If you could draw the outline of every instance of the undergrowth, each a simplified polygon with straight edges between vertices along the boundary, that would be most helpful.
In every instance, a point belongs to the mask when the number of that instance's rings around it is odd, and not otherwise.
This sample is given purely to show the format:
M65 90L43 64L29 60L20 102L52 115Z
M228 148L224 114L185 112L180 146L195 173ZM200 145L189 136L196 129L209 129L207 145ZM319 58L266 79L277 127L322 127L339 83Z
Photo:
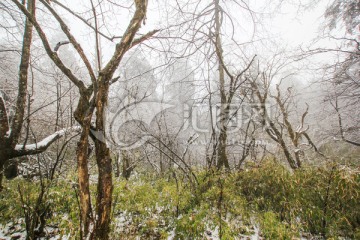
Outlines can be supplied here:
M115 179L113 198L112 226L111 239L131 239L139 236L143 239L167 239L170 235L176 239L203 239L209 236L225 239L237 239L254 234L257 228L265 239L289 239L314 236L330 239L337 239L341 237L360 240L360 175L356 169L330 164L319 167L307 167L291 172L281 165L271 160L259 167L249 166L245 169L237 172L201 171L196 173L200 184L195 186L176 172L170 172L162 177L154 176L140 176L126 180ZM79 215L76 187L67 180L60 180L50 186L47 194L46 203L50 208L47 224L59 227L59 234L71 236L77 240L79 225L78 219ZM4 225L10 222L16 222L23 217L18 187L22 187L24 196L28 196L28 202L35 201L39 188L38 182L21 179L6 182L6 189L0 193L0 223Z

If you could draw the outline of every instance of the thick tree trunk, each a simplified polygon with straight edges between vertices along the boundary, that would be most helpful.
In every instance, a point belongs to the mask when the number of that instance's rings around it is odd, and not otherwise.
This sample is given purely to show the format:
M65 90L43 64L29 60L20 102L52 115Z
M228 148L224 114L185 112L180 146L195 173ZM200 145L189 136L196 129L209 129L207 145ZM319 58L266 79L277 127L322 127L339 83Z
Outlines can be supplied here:
M80 222L81 220L80 229L80 235L81 239L92 239L91 235L93 234L94 220L92 215L91 198L89 186L88 158L88 148L89 126L84 125L83 128L80 139L77 146L78 181L79 187L80 209Z
M98 170L97 202L96 205L96 224L95 231L96 239L106 240L110 238L108 235L110 231L112 196L113 187L112 180L112 163L109 149L106 144L107 143L102 141L99 139L95 139L95 151ZM96 99L96 130L105 133L105 116L104 118L105 107L107 103L108 91L109 85L107 81L100 77L99 81L97 94Z
M92 91L82 92L76 109L74 113L74 116L77 122L82 126L82 130L80 138L77 145L77 161L78 181L80 204L80 239L93 239L94 231L95 220L93 216L92 209L89 178L88 161L88 150L91 121L94 109L94 105L90 103L89 99Z
M99 174L98 181L97 192L96 215L97 219L96 224L95 235L96 233L96 239L104 240L109 239L108 235L110 231L111 216L112 198L113 185L112 180L112 165L109 150L106 145L107 144L97 141L96 156L98 167Z

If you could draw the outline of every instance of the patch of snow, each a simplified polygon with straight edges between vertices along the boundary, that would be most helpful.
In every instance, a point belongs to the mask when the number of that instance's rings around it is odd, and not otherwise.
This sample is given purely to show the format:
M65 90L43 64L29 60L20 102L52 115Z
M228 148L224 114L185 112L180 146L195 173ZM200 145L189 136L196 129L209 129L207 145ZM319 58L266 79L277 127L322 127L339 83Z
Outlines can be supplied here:
M24 218L19 218L17 221L13 222L9 222L5 225L0 224L0 240L13 240L17 239L22 240L26 239L26 232L24 228ZM59 233L59 229L55 226L46 226L44 230L46 236L38 238L40 239L38 240L69 240L70 238L70 234L69 234L65 236L61 236Z
M6 133L5 137L8 138L9 138L12 130L11 127Z
M24 239L26 238L26 233L21 227L18 223L8 222L5 226L1 224L0 225L0 239L3 240Z
M217 226L216 225L215 229L211 229L209 228L205 231L205 235L206 239L216 240L220 240L219 233L219 227Z
M171 240L175 239L176 234L175 233L175 228L173 228L170 232L168 238L167 236L167 240Z
M10 238L11 240L18 239L26 239L26 232L24 231L22 232L16 232L12 234L11 234Z
M11 238L10 237L6 237L5 234L5 225L4 227L1 223L0 226L0 239L6 240L10 240Z
M0 97L4 103L4 105L6 101L5 100L5 95L3 91L1 89L0 92Z
M254 240L259 240L260 238L260 229L258 225L254 225L253 228L254 226L254 234L250 236L252 237L249 239Z

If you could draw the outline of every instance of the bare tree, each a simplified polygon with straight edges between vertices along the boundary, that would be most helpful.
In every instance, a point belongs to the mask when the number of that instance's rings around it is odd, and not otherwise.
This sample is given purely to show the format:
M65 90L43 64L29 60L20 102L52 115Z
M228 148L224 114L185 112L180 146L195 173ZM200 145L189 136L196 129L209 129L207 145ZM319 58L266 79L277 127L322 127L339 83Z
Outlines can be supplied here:
M267 71L258 70L255 76L251 76L250 85L252 89L252 95L250 97L254 103L254 107L258 112L259 120L263 128L269 137L279 145L289 165L292 169L296 169L302 166L301 156L304 152L301 146L308 145L313 148L318 152L318 150L308 134L309 126L305 126L305 119L308 113L308 106L306 103L306 108L301 115L298 126L296 126L290 116L291 108L294 101L294 96L290 86L286 91L282 91L280 87L281 83L286 77L281 79L279 83L276 86L274 95L271 90L271 84L276 76L277 71L274 69ZM275 101L275 107L271 107L272 99ZM306 142L301 141L306 139Z
M69 131L78 130L76 127L68 129L64 129L60 130L38 142L33 144L26 144L26 139L24 144L19 144L23 125L27 108L27 101L28 75L28 71L30 64L31 49L33 24L26 18L24 31L18 79L18 91L16 100L15 111L11 121L9 121L8 110L5 105L5 97L4 93L1 93L0 98L0 190L2 187L1 182L4 165L11 159L23 156L37 154L43 152L53 143ZM28 1L27 7L21 5L25 10L31 14L35 14L35 1Z
M228 2L217 0L209 2L202 1L193 5L196 12L189 15L193 18L190 29L195 29L191 36L192 47L186 48L184 52L191 56L197 52L203 54L204 62L200 65L205 67L201 70L204 72L208 71L208 73L202 73L208 78L213 78L212 82L208 79L205 87L208 92L208 96L209 104L211 132L210 143L207 148L207 160L209 168L215 166L219 169L223 168L230 169L230 165L227 154L228 128L228 124L233 117L230 112L230 106L238 98L240 89L245 81L244 75L249 69L253 58L241 57L236 53L230 49L224 49L224 43L233 46L232 50L237 49L241 51L238 41L233 36L235 35L234 20L230 13L226 11L230 6L234 7L238 10L244 10L250 12L246 3ZM215 101L219 108L217 119L212 119L214 113L212 108ZM231 24L230 33L223 30L226 28L224 23L227 19ZM187 5L180 10L183 15L188 14ZM243 63L235 65L230 63L234 58ZM233 59L230 57L224 57L233 53Z
M324 27L325 35L320 38L328 38L333 43L334 47L324 47L322 46L314 48L306 52L302 56L310 57L318 54L330 56L331 53L336 56L334 63L320 66L326 72L319 83L328 88L324 101L326 105L332 109L331 114L337 121L336 131L332 128L329 135L333 138L337 139L339 138L345 142L355 146L359 146L359 137L358 133L359 125L359 121L357 110L359 106L360 86L359 64L360 54L360 40L358 35L358 31L360 22L358 16L360 13L360 5L359 1L353 0L348 1L334 0L328 6L324 14L327 21Z
M350 140L348 136L350 132L350 136L354 134L357 138L356 133L358 129L358 125L357 124L353 126L348 127L344 126L344 122L342 114L342 110L339 103L338 96L336 96L329 100L329 101L336 113L338 122L339 134L342 140L345 142L355 146L360 146L360 142L355 141L351 139ZM349 107L349 105L344 107L345 109ZM355 120L353 123L357 123ZM350 106L353 107L352 103ZM352 133L356 132L355 133L355 134Z
M96 49L98 60L99 73L97 77L82 47L70 32L69 28L61 17L47 1L39 0L43 5L54 17L67 37L69 41L75 49L85 65L91 80L91 84L87 86L85 82L77 77L73 73L63 62L59 57L56 51L51 48L46 35L43 29L33 13L29 11L18 1L12 0L34 26L42 42L46 52L50 58L78 89L80 94L79 102L74 114L75 118L82 127L82 131L78 145L77 150L78 172L81 214L81 239L108 239L108 235L110 228L110 223L112 200L112 167L109 149L105 142L91 134L91 129L97 132L105 132L105 120L104 118L105 108L107 104L109 89L115 71L119 65L125 53L132 47L151 37L156 31L150 32L141 37L136 39L135 35L139 29L146 15L147 1L134 0L135 6L135 12L128 26L108 63L102 67L99 54L100 50L100 46L99 41L96 41ZM89 137L91 137L95 143L95 153L99 174L97 189L97 198L95 210L95 216L93 216L89 185L88 172L88 152ZM91 123L93 114L95 114L95 127ZM96 17L96 10L93 3L91 9ZM98 35L98 29L95 24L95 34Z

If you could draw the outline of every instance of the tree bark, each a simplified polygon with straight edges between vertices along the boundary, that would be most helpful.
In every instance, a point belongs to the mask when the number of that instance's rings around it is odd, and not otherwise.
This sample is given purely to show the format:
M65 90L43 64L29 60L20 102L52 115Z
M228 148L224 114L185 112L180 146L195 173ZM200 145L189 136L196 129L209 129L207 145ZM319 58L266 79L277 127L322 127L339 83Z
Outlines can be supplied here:
M12 130L10 134L11 146L14 148L21 134L21 130L23 122L25 112L25 108L27 91L28 73L28 69L30 65L30 53L32 38L33 25L30 20L26 17L23 39L21 58L19 69L18 93L16 105L16 112L11 125ZM27 3L27 10L32 14L30 15L35 16L35 0L29 0Z
M227 141L227 124L229 120L229 112L225 88L225 78L223 62L223 52L220 34L221 30L221 25L219 0L214 0L215 10L215 37L216 51L218 59L218 65L220 88L220 111L219 116L220 118L218 122L219 134L218 140L217 155L217 169L224 167L228 170L230 168L228 160L226 151Z
M105 121L104 116L104 112L108 96L108 90L111 83L112 76L118 67L124 55L129 49L154 35L158 30L152 31L136 39L135 35L138 31L145 17L147 8L147 0L134 0L136 10L126 30L116 48L113 55L104 68L99 70L99 75L97 79L91 66L81 46L71 34L68 27L61 18L46 1L40 0L56 19L59 23L62 30L83 61L89 73L92 83L88 88L85 83L75 76L70 69L66 67L56 52L53 51L48 41L45 33L38 22L20 2L16 0L12 0L34 25L37 32L49 57L56 65L79 89L80 97L77 108L74 113L75 119L83 128L77 151L79 189L81 214L81 239L108 239L110 227L110 216L112 200L112 170L110 153L106 143L92 135L89 130L93 128L91 124L94 108L96 108L96 125L94 130L98 132L104 132ZM87 166L88 162L87 150L89 135L95 141L95 154L99 173L96 209L96 216L92 217L92 209L90 197L88 170ZM91 95L94 98L90 101Z
M112 178L112 162L109 149L106 144L107 143L102 141L99 139L95 139L95 152L98 169L97 201L96 206L96 218L97 218L95 231L96 239L109 239L108 234L110 230L111 211L112 201L112 193L113 189ZM104 78L100 78L98 84L98 90L96 98L96 130L105 133L105 107L107 103L109 84Z
M0 162L0 193L3 189L3 184L2 186L3 177L3 173L4 169L3 164L4 163Z
M30 51L32 40L32 34L33 26L31 22L27 17L25 23L25 27L23 37L23 41L20 64L19 68L18 91L15 114L11 124L11 130L8 135L9 128L8 117L6 113L5 102L1 97L0 102L0 168L0 191L2 188L2 182L4 167L5 163L12 158L10 154L15 147L18 140L20 136L25 112L26 97L27 91L28 70L30 63ZM29 0L27 3L27 9L34 17L35 13L35 0Z
M266 102L268 94L268 89L266 85L265 88L265 93L262 95L259 89L259 88L258 84L254 81L250 82L250 83L258 99L261 105L260 107L256 107L258 112L261 113L262 119L261 121L263 126L267 130L265 130L267 134L268 134L270 138L279 144L289 164L292 169L296 169L300 167L291 154L287 146L282 133L281 132L276 126L274 122L270 118L268 114L268 110L266 106Z
M77 146L77 157L78 179L79 188L80 208L80 239L92 239L94 223L94 219L92 215L92 211L91 198L89 184L88 158L88 151L89 125L84 125L81 135L80 139Z

